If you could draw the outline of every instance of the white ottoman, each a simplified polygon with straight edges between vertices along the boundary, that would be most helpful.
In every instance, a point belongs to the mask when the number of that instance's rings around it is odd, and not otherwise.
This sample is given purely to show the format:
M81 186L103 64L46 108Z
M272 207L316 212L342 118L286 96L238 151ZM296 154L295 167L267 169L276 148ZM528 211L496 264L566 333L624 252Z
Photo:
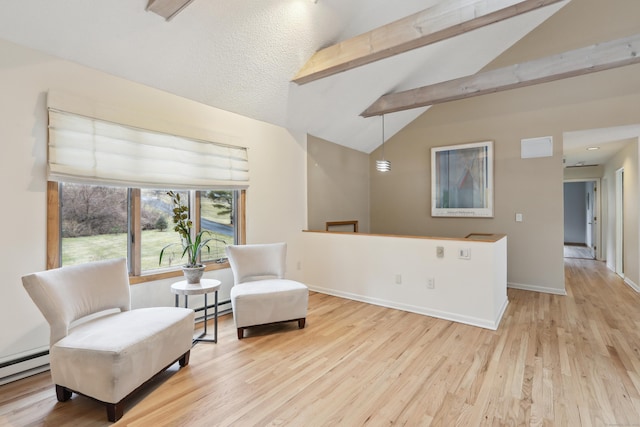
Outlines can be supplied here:
M244 335L244 329L249 326L297 320L299 328L304 328L308 303L308 289L306 285L296 281L285 279L269 279L252 282L248 282L236 285L232 288L230 293L235 324L237 329L238 338L242 339Z

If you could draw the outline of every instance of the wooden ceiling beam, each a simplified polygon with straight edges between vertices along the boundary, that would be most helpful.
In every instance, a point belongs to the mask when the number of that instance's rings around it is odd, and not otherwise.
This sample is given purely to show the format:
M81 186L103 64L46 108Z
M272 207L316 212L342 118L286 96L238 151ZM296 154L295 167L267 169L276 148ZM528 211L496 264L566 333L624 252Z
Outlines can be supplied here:
M291 81L302 84L345 71L385 58L462 34L475 29L565 0L447 0L437 5L368 32L320 50L314 54Z
M364 111L361 116L368 117L416 108L522 87L568 78L633 64L640 63L640 33L630 37L593 45L544 58L480 73L470 76L400 92L383 95Z

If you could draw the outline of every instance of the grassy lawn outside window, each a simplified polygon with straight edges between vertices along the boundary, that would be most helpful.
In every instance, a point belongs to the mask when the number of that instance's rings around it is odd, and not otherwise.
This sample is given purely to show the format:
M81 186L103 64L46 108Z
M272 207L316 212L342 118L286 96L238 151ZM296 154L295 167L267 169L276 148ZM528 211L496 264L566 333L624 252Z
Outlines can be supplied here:
M162 248L172 243L181 242L178 233L174 231L171 219L171 199L166 190L109 187L81 184L48 182L48 236L47 269L97 260L124 257L128 259L131 284L183 275L180 268L187 260L181 257L183 251L178 247L163 256L163 262L159 266L159 253ZM189 201L191 218L195 232L206 230L222 242L212 241L209 250L203 249L200 261L210 270L228 267L225 251L226 244L244 243L245 190L224 190L194 191L180 190L182 199Z

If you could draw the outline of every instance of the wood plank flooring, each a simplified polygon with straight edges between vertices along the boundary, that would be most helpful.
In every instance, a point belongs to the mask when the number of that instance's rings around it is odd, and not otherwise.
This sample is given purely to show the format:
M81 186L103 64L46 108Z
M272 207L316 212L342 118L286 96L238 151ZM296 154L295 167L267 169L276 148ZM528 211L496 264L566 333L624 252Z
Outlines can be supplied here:
M640 297L599 261L566 259L567 297L508 289L510 303L498 331L491 331L410 313L375 306L312 292L306 329L298 330L295 323L252 329L244 340L238 341L231 316L222 317L219 344L197 344L192 351L190 364L184 369L171 368L127 406L118 426L372 426L395 425L422 426L492 426L496 425L575 426L640 425ZM47 372L0 387L0 426L108 426L104 407L86 398L74 395L71 401L58 404Z

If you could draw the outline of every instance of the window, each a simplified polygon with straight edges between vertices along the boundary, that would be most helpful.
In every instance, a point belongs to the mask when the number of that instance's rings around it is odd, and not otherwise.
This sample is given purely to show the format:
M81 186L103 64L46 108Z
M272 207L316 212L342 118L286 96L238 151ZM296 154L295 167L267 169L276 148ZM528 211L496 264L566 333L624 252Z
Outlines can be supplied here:
M126 257L127 253L128 212L127 189L122 188L75 184L68 183L60 185L59 194L60 198L61 258L60 265L71 265L103 259Z
M180 239L174 230L171 200L165 188L180 192L189 203L193 233L208 229L207 237L214 237L201 259L208 270L226 267L225 246L231 243L244 243L245 225L245 190L249 185L248 149L237 145L238 139L232 135L216 134L231 144L166 133L173 127L162 121L156 121L113 108L57 92L49 92L47 97L49 129L47 168L48 172L47 267L51 268L95 260L119 257L127 257L132 283L181 275L178 266L183 264ZM162 249L173 243L176 249L174 253L164 252L163 265L159 265L159 256ZM212 129L194 130L195 134L208 135Z
M127 257L132 283L180 275L179 268L184 262L179 236L173 229L171 200L166 190L111 187L86 184L49 182L48 229L48 268L82 263L96 260L123 257ZM209 230L213 239L208 250L203 250L201 262L207 265L207 270L227 267L225 245L244 242L244 190L222 190L196 191L180 190L183 199L189 201L191 218L197 230ZM173 251L170 247L165 253L162 265L159 265L159 253L165 246L177 243Z
M203 261L211 261L220 262L221 259L226 258L225 245L237 242L235 226L237 222L234 213L236 212L237 200L237 192L225 190L212 190L204 192L199 192L200 199L199 203L200 207L200 230L209 230L217 240L210 245L210 251L200 253Z

